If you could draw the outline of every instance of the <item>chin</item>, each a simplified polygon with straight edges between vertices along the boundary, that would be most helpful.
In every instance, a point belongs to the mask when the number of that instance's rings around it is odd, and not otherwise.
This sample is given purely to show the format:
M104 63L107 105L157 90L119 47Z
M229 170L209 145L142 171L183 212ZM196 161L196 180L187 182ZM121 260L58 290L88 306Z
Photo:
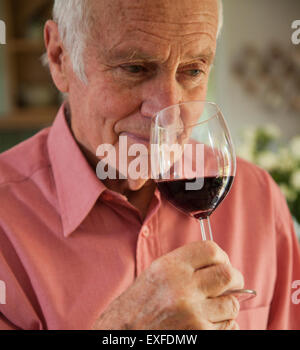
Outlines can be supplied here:
M134 179L128 179L128 189L132 191L137 191L141 189L148 181L148 179L138 179L132 180Z

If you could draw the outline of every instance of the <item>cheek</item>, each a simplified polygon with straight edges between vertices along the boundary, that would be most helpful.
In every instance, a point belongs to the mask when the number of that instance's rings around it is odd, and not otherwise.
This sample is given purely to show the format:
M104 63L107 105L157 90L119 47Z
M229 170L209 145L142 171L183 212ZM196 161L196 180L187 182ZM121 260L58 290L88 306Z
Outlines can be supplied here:
M78 89L78 93L73 95L73 105L77 105L80 117L77 128L80 140L84 140L84 145L89 145L88 148L94 152L100 144L106 143L115 144L119 139L114 130L115 125L118 121L135 113L140 107L141 103L138 98L138 94L132 90L126 90L121 88L117 85L108 80L102 79L94 79L86 86Z
M117 121L127 116L136 111L139 107L141 103L139 99L138 94L134 91L130 89L122 88L118 83L113 80L109 79L100 79L93 82L89 88L89 108L96 112L99 117L108 120Z
M206 100L207 90L208 86L207 82L204 83L200 85L202 86L199 86L193 89L188 92L188 95L185 100L188 101L188 100L191 101L197 100L202 101Z

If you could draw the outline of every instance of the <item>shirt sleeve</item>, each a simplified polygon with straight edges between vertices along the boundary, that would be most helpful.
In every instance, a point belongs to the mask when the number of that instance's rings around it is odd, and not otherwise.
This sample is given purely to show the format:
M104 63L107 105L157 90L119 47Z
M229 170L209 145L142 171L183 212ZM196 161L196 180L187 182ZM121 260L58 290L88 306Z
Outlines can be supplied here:
M14 325L10 322L0 313L0 331L9 330L19 330L19 328L18 327Z
M276 222L276 244L277 266L276 265L277 274L276 283L269 316L268 325L268 329L273 330L293 330L300 329L300 297L298 292L298 301L297 298L297 291L292 287L296 284L300 290L300 285L294 282L300 280L300 258L299 243L294 228L294 224L285 199L281 193L277 185L273 182L273 190L272 188Z
M0 330L14 330L18 329L27 330L38 330L43 329L42 324L35 309L33 299L34 293L30 284L30 279L26 277L26 272L21 263L17 255L0 226L0 281L4 282L5 290L5 301L1 300L0 307Z

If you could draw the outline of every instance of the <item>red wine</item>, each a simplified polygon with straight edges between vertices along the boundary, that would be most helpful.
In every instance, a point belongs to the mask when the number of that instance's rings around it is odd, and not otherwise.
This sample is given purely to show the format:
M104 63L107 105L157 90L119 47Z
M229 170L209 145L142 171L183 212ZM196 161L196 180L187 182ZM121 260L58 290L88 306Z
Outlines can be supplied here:
M203 187L199 190L186 190L186 183L191 183L196 181L196 178L190 180L184 179L168 181L161 181L157 182L158 189L166 198L170 202L179 209L186 213L191 215L198 219L203 219L207 218L226 196L233 182L234 176L230 176L226 177L204 177Z

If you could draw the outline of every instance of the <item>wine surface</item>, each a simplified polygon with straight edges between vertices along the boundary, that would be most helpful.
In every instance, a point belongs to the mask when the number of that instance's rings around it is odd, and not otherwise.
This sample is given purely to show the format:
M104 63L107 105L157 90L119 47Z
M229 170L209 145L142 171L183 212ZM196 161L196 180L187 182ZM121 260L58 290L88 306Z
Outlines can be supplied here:
M186 190L186 183L192 183L196 181L196 179L184 179L168 181L161 181L157 182L158 190L164 195L166 199L179 209L186 213L191 215L198 219L204 219L209 216L212 212L221 202L226 196L233 182L234 178L233 176L227 176L223 177L204 177L203 187L198 190Z

